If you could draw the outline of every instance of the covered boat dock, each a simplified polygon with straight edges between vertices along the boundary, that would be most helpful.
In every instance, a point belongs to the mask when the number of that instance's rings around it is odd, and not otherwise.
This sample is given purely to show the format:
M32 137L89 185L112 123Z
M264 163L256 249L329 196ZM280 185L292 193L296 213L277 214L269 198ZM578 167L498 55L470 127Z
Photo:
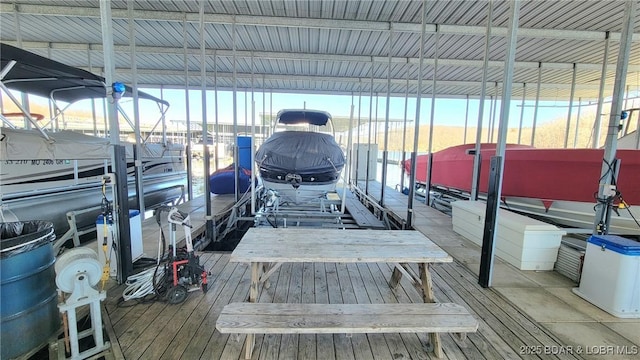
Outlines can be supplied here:
M481 248L451 230L451 217L418 202L414 215L418 224L415 229L435 242L455 259L452 263L431 266L434 293L439 302L450 302L462 305L479 321L478 333L470 333L464 342L452 334L443 334L441 340L445 359L482 359L515 358L574 359L606 357L617 359L636 359L640 321L630 319L618 319L570 292L575 283L556 272L521 271L502 260L497 260L492 289L485 289L477 283ZM230 251L202 254L205 265L212 273L210 280L213 285L206 294L194 293L181 305L158 303L128 306L119 299L124 286L114 287L105 303L114 353L129 359L236 359L243 358L244 335L227 335L215 330L215 322L226 304L245 301L248 297L251 272L247 263L230 263ZM262 290L258 302L341 304L345 303L374 304L420 302L420 294L408 280L401 280L399 287L393 291L388 284L394 266L386 263L353 264L343 263L291 263L283 265L271 278L271 286ZM257 335L253 359L346 359L393 358L418 359L435 358L428 350L428 342L424 334L395 334L280 335L276 334ZM389 189L386 200L391 213L400 218L406 216L406 197ZM374 181L370 185L373 192L379 191L380 183Z

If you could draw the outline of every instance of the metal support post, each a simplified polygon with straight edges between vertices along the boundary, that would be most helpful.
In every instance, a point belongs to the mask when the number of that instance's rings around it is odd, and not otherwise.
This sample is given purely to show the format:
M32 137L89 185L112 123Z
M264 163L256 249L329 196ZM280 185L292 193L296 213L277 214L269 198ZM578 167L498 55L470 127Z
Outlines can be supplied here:
M496 222L498 214L499 202L501 197L502 177L504 170L504 164L503 160L505 156L506 142L513 81L513 73L515 58L520 4L521 0L510 0L510 10L507 43L507 47L503 79L503 93L502 95L498 138L496 146L496 159L492 163L492 168L491 175L489 180L494 182L493 188L490 190L496 194L487 199L487 214L485 220L485 233L483 239L483 252L481 259L479 278L479 284L484 287L490 287L492 279L493 251L497 231ZM489 229L493 229L493 231L486 231ZM492 250L487 250L488 246Z
M419 127L421 106L423 69L424 59L424 45L426 25L427 4L426 0L423 0L422 7L422 16L419 55L419 67L417 83L416 110L414 129L414 137L413 150L411 154L411 174L409 186L409 190L407 216L407 226L410 230L412 226L413 220L413 204L415 189L417 162L417 157L419 134Z
M430 121L428 143L429 162L425 193L425 204L429 205L430 201L431 175L433 143L433 133L435 116L436 98L437 75L438 67L440 27L437 23L436 24L434 44L434 66L432 84L431 104L430 113Z
M523 123L524 110L525 106L526 93L527 87L526 88L526 83L523 83L523 92L521 106L520 118L518 132L518 144L521 144L521 138Z
M402 156L401 169L400 190L404 192L404 181L406 172L405 171L404 161L406 160L406 139L407 123L408 107L409 85L409 70L407 65L406 88L405 92L404 111L402 139L401 156Z
M134 158L135 174L136 196L141 218L143 221L145 218L145 208L143 180L142 150L140 125L139 102L137 76L136 55L135 24L134 15L133 2L127 2L129 30L130 56L133 96L133 109L134 123L135 145Z
M625 7L620 44L616 68L616 72L613 90L611 108L607 136L605 141L605 145L603 161L600 180L598 186L598 199L602 199L609 198L609 185L614 183L616 177L614 165L617 147L617 138L621 123L627 117L622 112L623 99L631 46L635 21L637 2L634 0L627 0ZM601 233L600 229L608 229L609 218L607 208L609 206L607 202L602 202L597 205L593 233Z
M207 102L206 89L207 89L205 40L204 17L204 8L205 0L200 1L199 14L200 51L201 69L201 93L202 115L203 147L204 169L204 188L205 192L204 196L205 202L205 217L206 221L205 234L207 240L210 241L213 237L212 208L210 197L211 190L208 178L210 171L210 157L208 143Z
M111 93L110 87L113 82L113 75L115 71L115 66L113 62L114 56L114 51L112 25L111 4L111 0L100 0L101 27L104 58L104 71L105 83L107 87L107 94ZM119 144L120 142L119 138L120 132L117 111L116 102L108 102L107 109L110 139L112 144Z
M564 145L565 150L568 146L568 140L570 128L573 101L575 92L576 76L577 68L575 62L573 65L572 79L570 95L568 107L567 121L565 130Z
M370 171L369 164L370 166L371 148L372 120L373 116L373 96L374 74L374 64L372 60L371 65L370 92L369 105L368 133L367 150L366 163L365 170L366 168L365 179L365 193L368 197L369 193L369 173Z
M493 11L493 0L488 0L488 9L484 54L483 67L480 96L479 101L478 120L477 124L475 145L474 154L473 171L472 178L470 199L477 199L479 190L478 188L480 173L480 157L482 130L484 114L484 109L486 94L486 87L488 68L489 53L491 40L491 34Z
M481 259L479 273L479 284L485 287L489 287L491 283L493 263L494 258L493 256L495 237L495 233L497 221L497 215L499 207L499 190L501 174L502 158L499 156L493 156L490 162L490 173L486 206L485 215L485 220L483 234L483 241L481 249Z
M579 131L580 120L581 110L581 97L579 97L577 113L576 122L576 127L574 137L573 148L576 148L577 146Z
M358 146L356 147L355 164L355 182L356 186L359 186L359 167L360 149L361 141L360 137L361 117L362 93L362 84L360 78L358 84L359 89L358 102L358 108L357 131L357 142Z
M538 109L541 89L542 73L542 63L539 61L538 68L537 86L536 93L536 97L534 107L534 111L532 125L532 130L530 146L534 146L535 139L535 135L537 123Z
M192 178L193 172L192 165L193 167L192 158L192 134L190 114L189 83L188 55L187 40L187 23L186 16L183 20L183 63L185 70L185 110L187 134L186 139L186 156L187 178L187 192L189 200L193 200L193 183ZM204 147L205 142L203 142Z
M466 95L465 117L465 121L463 137L463 144L466 144L467 142L467 132L468 128L469 112L469 95Z
M610 34L607 30L605 37L605 43L602 64L602 68L599 87L598 100L596 107L596 111L592 143L592 148L598 148L600 139L601 128L602 108L604 100L604 89L606 81L608 59L609 51L610 38Z
M114 162L112 167L114 171L116 183L115 189L114 210L116 214L114 224L116 226L118 238L113 240L118 246L119 255L118 264L118 283L123 284L133 272L129 215L127 172L126 148L122 145L113 145L113 154Z
M391 70L392 60L393 29L390 29L389 34L388 64L387 79L387 88L386 101L384 133L383 147L382 168L381 175L382 173L381 186L381 194L379 204L382 208L384 205L384 196L386 184L387 171L388 157L388 139L389 125L390 103Z
M217 59L217 50L214 50L214 105L215 109L214 116L214 134L212 143L214 144L214 165L216 172L219 168L219 163L218 144L220 143L219 128L219 116L218 109L219 111L218 100L218 92Z

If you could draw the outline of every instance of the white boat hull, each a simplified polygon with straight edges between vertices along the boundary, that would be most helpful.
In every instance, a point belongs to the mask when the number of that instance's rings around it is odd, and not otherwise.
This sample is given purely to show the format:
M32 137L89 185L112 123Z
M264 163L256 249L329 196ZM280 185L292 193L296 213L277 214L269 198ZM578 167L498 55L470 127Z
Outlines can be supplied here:
M335 191L336 183L316 184L311 185L305 184L301 184L299 187L295 188L290 184L285 183L273 182L262 178L263 185L266 189L275 191L281 199L279 201L280 205L289 204L298 205L315 202L325 197L326 193L329 192Z
M593 229L595 216L594 203L563 201L554 201L547 210L540 199L513 197L507 197L502 207L515 211L530 214L539 217L545 218L555 223L573 228L582 229ZM640 221L640 206L633 206L628 209L618 209L619 216L615 213L612 214L609 228L609 234L632 235L640 235L640 227L634 220L629 213L630 210L636 220Z
M20 221L35 220L43 220L53 222L55 233L59 236L67 231L69 227L66 217L67 212L75 210L81 210L100 206L102 198L101 184L94 183L81 186L74 186L40 193L36 195L7 200L2 200L3 211L6 216L12 215ZM178 199L183 193L186 177L182 174L177 173L172 176L150 177L145 178L143 182L145 205L149 209L171 200ZM76 220L78 228L88 227L95 223L97 216L101 213L99 209L78 216ZM138 208L135 196L136 192L135 181L128 181L129 203L130 208ZM108 199L112 199L111 193L108 189Z
M102 198L101 178L109 169L107 160L3 160L0 173L0 186L2 213L6 219L23 221L32 220L43 220L53 222L55 233L59 236L69 229L66 212L86 209L100 206ZM151 156L143 159L143 186L145 207L149 209L183 196L186 177L181 147L174 147L160 156ZM133 161L130 160L128 171L129 206L133 209L139 208L136 196ZM95 223L99 210L95 210L79 215L76 220L78 228L90 226ZM107 190L107 198L112 199L111 189Z

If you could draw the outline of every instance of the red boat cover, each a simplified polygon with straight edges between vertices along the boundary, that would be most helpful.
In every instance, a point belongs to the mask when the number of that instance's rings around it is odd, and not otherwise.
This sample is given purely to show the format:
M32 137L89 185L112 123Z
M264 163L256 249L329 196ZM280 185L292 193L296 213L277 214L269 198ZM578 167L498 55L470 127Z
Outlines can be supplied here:
M505 161L502 191L502 195L547 200L556 200L594 202L594 193L597 193L603 164L604 149L537 149L524 145L508 144L505 153ZM473 156L467 153L475 148L475 144L467 144L448 148L433 154L433 167L432 184L470 192L473 172ZM640 150L618 150L616 156L621 162L618 178L617 186L625 201L630 204L640 204ZM495 155L495 144L481 144L482 163L480 179L480 192L487 192L490 158ZM426 183L427 155L420 155L417 160L417 181ZM410 161L404 161L406 173L410 172Z

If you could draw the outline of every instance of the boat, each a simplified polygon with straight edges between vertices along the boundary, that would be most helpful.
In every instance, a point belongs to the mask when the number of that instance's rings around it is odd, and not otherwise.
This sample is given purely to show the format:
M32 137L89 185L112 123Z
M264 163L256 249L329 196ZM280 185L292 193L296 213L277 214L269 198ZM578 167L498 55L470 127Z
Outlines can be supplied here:
M280 204L288 203L297 205L307 203L323 197L328 192L334 191L345 162L344 152L335 140L333 134L311 131L310 129L330 124L331 116L328 112L316 110L304 110L286 109L278 112L273 133L257 150L255 159L261 180L264 188L276 192L280 199ZM285 131L277 131L279 127L284 127Z
M563 226L582 229L593 229L599 180L601 175L604 153L604 149L540 149L525 145L507 144L505 152L503 181L501 193L502 207L539 218ZM621 161L616 186L616 195L612 200L618 207L612 215L609 234L640 235L640 170L640 150L619 149L615 156ZM468 197L471 190L474 156L470 154L475 148L475 143L455 146L433 153L433 160L431 180L431 190L461 198ZM484 143L480 146L481 160L481 168L479 190L480 196L486 196L490 165L490 158L495 155L496 144ZM428 155L417 156L416 172L416 182L426 184ZM411 160L407 160L402 164L409 175L411 168Z
M67 212L78 212L75 221L78 229L94 227L103 198L102 187L102 176L112 171L110 163L112 145L109 139L70 130L54 130L24 109L18 101L14 101L23 112L1 115L2 125L0 129L0 187L2 211L2 221L46 220L52 222L58 238L70 229L67 217ZM106 98L107 91L104 78L81 69L72 67L6 44L1 44L0 52L2 77L0 83L4 94L13 99L9 89L48 98L60 114L71 104L84 99ZM143 141L137 150L135 144L122 142L126 152L128 180L129 202L131 208L139 208L135 183L134 148L140 155L145 208L150 209L165 203L178 200L185 195L186 175L183 144L157 143ZM156 102L161 110L161 119L170 105L165 101L139 91L139 98ZM17 123L24 124L26 118L31 128L18 128ZM133 90L126 85L125 96L131 96ZM19 122L10 118L20 116Z
M210 189L210 193L219 195L226 194L235 194L235 164L230 164L229 166L220 169L211 174L209 178ZM249 190L251 185L251 171L240 166L238 170L239 174L238 177L239 193L243 194Z

